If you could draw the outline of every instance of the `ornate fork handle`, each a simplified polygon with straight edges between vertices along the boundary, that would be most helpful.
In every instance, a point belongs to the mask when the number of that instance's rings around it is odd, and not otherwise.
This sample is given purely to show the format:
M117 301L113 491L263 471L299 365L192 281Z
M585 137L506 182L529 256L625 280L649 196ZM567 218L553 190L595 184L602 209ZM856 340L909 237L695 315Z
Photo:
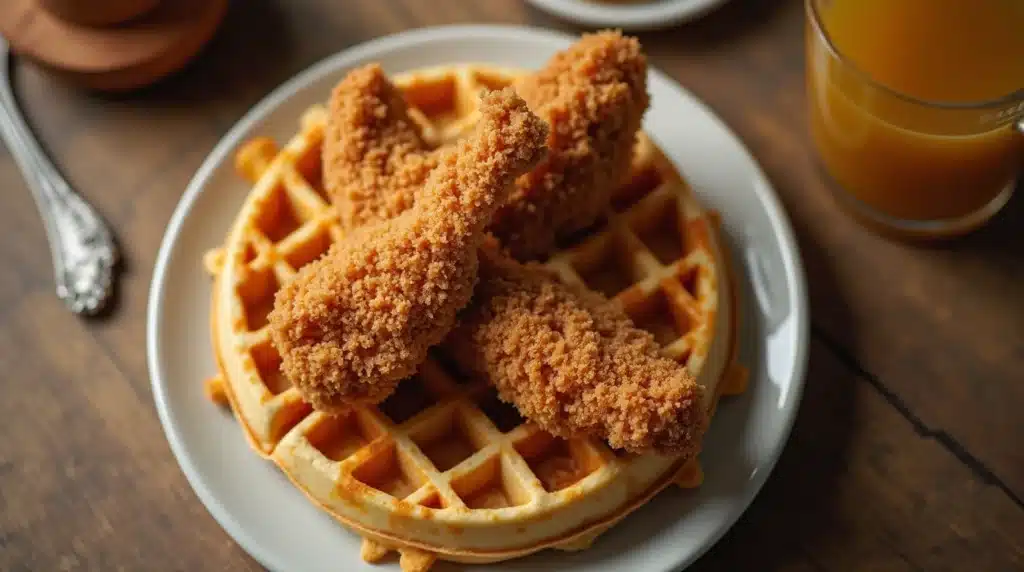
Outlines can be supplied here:
M59 173L36 142L19 111L10 86L9 75L9 58L4 41L0 39L0 132L23 175L30 189L44 223L53 261L57 294L74 313L90 315L103 309L111 294L113 273L118 254L111 232L97 212L75 192Z

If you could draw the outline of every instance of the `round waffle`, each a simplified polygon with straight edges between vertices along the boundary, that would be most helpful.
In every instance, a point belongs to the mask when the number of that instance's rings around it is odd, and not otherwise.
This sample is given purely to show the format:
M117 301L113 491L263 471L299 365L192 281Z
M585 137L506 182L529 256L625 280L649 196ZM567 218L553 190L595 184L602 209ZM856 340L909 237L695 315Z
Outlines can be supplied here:
M278 288L294 276L297 269L319 257L343 233L322 188L321 147L327 112L317 105L302 116L300 132L279 150L273 141L261 138L248 142L236 155L236 169L254 184L222 248L210 252L205 262L215 277L211 326L220 375L210 381L211 397L229 402L255 451L273 460L308 497L364 537L363 558L373 562L394 548L402 552L402 570L425 570L437 558L466 562L490 562L521 556L547 547L578 549L672 482L692 488L703 479L695 458L624 454L595 439L558 439L522 419L485 381L463 377L438 351L384 403L336 417L313 411L279 370L281 359L271 343L266 320ZM648 137L640 134L629 175L616 192L605 220L556 252L547 263L564 281L584 284L621 304L637 324L653 333L667 355L685 364L708 392L707 408L713 410L720 395L743 392L746 380L735 360L735 307L726 263L717 241L717 219L700 207L678 172ZM475 65L420 69L392 78L407 99L427 141L438 146L454 140L474 125L480 89L508 86L522 72Z

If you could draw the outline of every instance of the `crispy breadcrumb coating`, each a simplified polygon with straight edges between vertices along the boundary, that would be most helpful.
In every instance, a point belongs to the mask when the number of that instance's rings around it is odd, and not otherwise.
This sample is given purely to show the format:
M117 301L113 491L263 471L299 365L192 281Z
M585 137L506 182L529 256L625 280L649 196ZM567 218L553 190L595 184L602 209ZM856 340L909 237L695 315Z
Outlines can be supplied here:
M606 440L611 446L633 452L696 455L710 419L703 405L704 390L680 363L660 355L658 345L651 334L636 327L620 307L596 293L563 285L551 272L534 263L520 264L493 248L481 249L479 279L471 304L460 314L460 324L444 341L446 352L463 370L494 383L502 399L515 405L521 413L547 432L564 437L595 436Z
M485 95L476 132L440 154L416 206L395 218L352 230L343 241L332 246L324 256L301 269L296 278L279 289L269 319L273 343L283 357L282 370L314 409L339 413L357 404L377 403L385 399L402 379L414 373L431 346L439 343L454 325L457 313L469 301L477 276L477 253L486 225L507 196L514 178L533 166L543 156L547 128L510 88Z
M551 126L547 141L548 156L532 170L518 179L507 203L495 214L491 230L515 257L522 260L541 258L550 253L558 240L593 225L608 208L612 192L628 171L636 136L649 101L646 89L647 61L637 40L611 31L585 35L570 48L555 55L542 70L520 79L515 88L533 111ZM333 90L330 102L331 113L324 141L325 185L340 214L341 223L346 229L395 216L412 206L438 155L423 139L398 88L391 83L378 65L372 64L353 71Z
M492 247L480 253L480 278L472 302L443 344L464 369L494 382L502 398L516 405L522 414L546 430L560 436L594 436L607 440L611 446L633 451L696 455L709 420L703 405L703 390L682 365L661 356L652 335L637 328L619 307L587 289L565 286L541 266L520 264ZM638 42L613 31L585 36L570 49L555 56L544 69L523 79L515 86L532 110L553 126L546 139L550 152L538 166L517 180L506 205L496 209L490 228L517 259L531 259L546 256L560 239L594 224L608 207L611 192L628 170L637 131L649 101L646 89L646 62ZM419 224L441 224L440 219L466 214L457 208L423 209L426 199L420 190L442 155L425 143L399 91L376 65L356 69L334 90L324 148L326 186L347 230L396 217L396 225L420 210ZM354 402L378 402L425 357L426 348L440 340L453 323L451 319L378 330L322 318L331 312L318 311L297 320L298 326L314 326L314 335L330 341L292 352L297 360L284 368L290 377L305 376L305 385L316 385L314 407L330 409ZM289 296L304 302L330 303L340 299L336 261L312 290L331 290L330 294ZM434 279L450 280L454 273L449 269L421 282L415 297L439 289ZM401 259L383 273L385 278L404 275ZM373 309L387 303L379 289ZM355 367L344 370L336 364L347 361ZM408 303L398 288L394 299ZM463 240L459 256L469 256Z
M438 152L432 152L422 138L417 124L409 117L407 105L400 90L391 83L378 64L369 64L351 71L334 89L329 102L330 113L326 128L323 149L325 186L339 214L342 226L347 229L373 222L392 218L412 207L416 197L430 173L437 165Z
M491 230L516 259L523 260L543 258L554 249L558 240L572 235L596 223L609 206L611 195L628 171L637 134L649 101L646 85L646 59L637 40L612 31L585 35L568 49L555 55L542 70L523 78L515 87L534 112L552 127L547 142L549 154L538 166L518 179L507 204L496 213Z

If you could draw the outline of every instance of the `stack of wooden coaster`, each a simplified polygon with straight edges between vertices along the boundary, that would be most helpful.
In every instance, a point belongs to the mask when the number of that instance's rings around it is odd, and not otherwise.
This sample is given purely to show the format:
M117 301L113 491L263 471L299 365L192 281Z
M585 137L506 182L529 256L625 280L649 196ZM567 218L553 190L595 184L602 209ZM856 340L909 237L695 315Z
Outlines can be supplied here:
M197 54L213 35L226 11L228 0L1 0L0 5L0 32L8 41L12 50L73 83L97 90L120 91L142 87L156 81L181 68Z

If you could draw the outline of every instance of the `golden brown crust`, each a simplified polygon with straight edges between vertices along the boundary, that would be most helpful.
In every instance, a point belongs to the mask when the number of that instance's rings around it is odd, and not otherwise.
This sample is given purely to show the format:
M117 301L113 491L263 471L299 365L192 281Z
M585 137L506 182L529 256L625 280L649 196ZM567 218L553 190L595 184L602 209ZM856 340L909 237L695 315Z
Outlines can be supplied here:
M350 72L333 90L330 101L330 119L326 127L323 151L325 186L340 216L341 224L347 229L373 222L392 218L412 207L414 200L430 173L437 165L438 154L430 150L421 137L418 126L408 115L408 109L400 90L390 82L378 64L368 64Z
M521 79L515 87L532 111L551 126L546 144L550 153L533 169L519 178L506 203L495 215L490 229L517 260L544 258L556 245L557 240L586 228L597 221L610 203L610 195L628 169L635 140L649 101L646 85L647 63L639 42L618 32L606 31L585 35L572 47L555 55L544 68ZM380 220L390 219L410 208L439 155L424 142L399 90L387 78L379 65L371 64L352 71L335 89L330 100L331 115L324 141L325 183L345 229Z
M456 313L469 301L476 280L477 249L493 213L505 198L514 179L541 159L547 128L511 89L486 94L481 109L482 117L475 133L440 154L416 206L397 217L355 229L317 261L302 268L294 280L279 289L269 318L273 343L283 357L282 370L311 405L320 410L340 411L357 404L380 402L389 395L400 380L414 373L430 346L440 342L454 324Z
M564 437L593 436L607 440L611 446L633 452L696 455L709 420L703 405L703 389L681 364L661 356L652 335L636 327L618 306L596 293L563 285L548 271L535 264L520 264L491 248L483 248L480 255L479 281L472 301L460 316L460 324L444 342L449 353L465 370L493 382L503 400L513 403L523 415L551 434Z
M649 101L646 85L646 60L638 40L610 31L585 35L569 49L555 55L543 69L522 79L515 88L537 115L552 127L547 142L550 154L539 165L518 180L507 204L496 213L491 229L513 256L521 260L542 258L554 249L557 240L587 228L598 220L608 207L612 193L628 170L637 133Z

